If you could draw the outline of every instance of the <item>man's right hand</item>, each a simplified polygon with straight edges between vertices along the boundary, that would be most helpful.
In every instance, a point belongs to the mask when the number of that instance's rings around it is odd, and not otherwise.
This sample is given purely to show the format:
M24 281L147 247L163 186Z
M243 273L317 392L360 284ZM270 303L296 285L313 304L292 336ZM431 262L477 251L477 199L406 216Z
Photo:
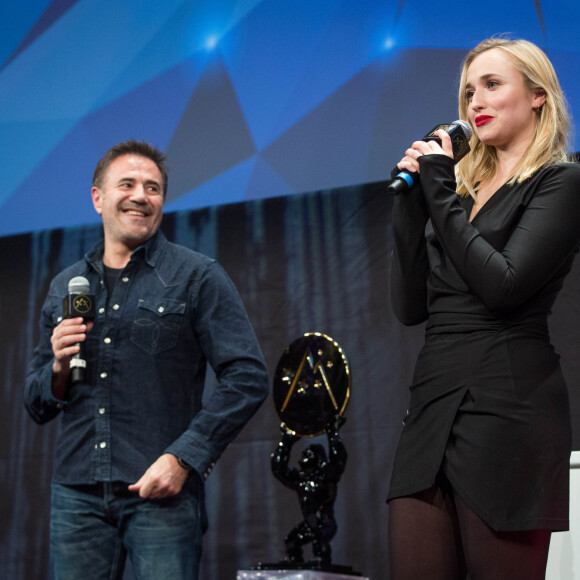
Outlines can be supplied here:
M73 355L79 352L80 348L78 344L86 340L86 334L93 328L94 324L92 321L85 322L83 318L75 318L65 319L54 328L51 338L52 349L54 354L52 387L53 395L59 399L64 399L66 388L70 374L70 360Z

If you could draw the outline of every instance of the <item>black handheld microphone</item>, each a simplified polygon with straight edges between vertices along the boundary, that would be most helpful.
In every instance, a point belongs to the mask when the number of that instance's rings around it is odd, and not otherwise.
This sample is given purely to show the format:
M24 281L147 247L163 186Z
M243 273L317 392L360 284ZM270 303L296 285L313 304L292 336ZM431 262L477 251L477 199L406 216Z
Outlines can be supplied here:
M85 321L94 319L95 313L94 296L90 295L90 285L88 280L81 276L70 279L68 286L68 295L63 302L63 318L71 318L82 317ZM83 343L77 343L80 348L79 352L72 356L70 361L71 379L73 385L84 381L85 377L86 361L84 357L84 350Z
M423 141L437 141L440 145L440 140L434 133L439 130L444 130L450 135L453 149L454 163L459 162L470 150L469 141L472 135L472 129L470 124L462 120L458 120L450 124L439 124L423 137ZM386 189L390 191L394 194L406 193L412 186L417 174L411 174L405 171L401 171L395 166L392 172L400 171Z

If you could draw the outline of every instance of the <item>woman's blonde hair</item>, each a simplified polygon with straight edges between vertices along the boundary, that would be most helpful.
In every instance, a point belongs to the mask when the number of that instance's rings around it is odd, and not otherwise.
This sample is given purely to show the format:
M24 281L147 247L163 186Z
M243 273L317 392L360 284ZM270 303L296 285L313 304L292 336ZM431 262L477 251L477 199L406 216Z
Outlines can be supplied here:
M518 183L528 178L540 167L547 164L566 160L566 151L570 122L566 101L552 64L543 51L534 44L525 40L512 40L501 37L495 37L483 41L468 53L463 64L459 89L459 117L467 121L468 102L466 90L468 68L476 57L488 50L498 49L509 55L515 67L521 72L526 86L531 91L545 94L545 103L538 109L535 134L528 148L517 165L515 173L510 180L511 183ZM475 194L475 186L493 177L497 170L497 158L495 148L481 142L474 132L470 144L473 151L457 164L456 171L458 186L457 192L461 195Z

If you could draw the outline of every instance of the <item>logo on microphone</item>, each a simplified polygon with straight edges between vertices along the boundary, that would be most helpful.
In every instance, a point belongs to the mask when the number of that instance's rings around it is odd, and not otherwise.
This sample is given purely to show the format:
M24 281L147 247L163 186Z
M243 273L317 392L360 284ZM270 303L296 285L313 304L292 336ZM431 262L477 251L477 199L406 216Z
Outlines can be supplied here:
M63 300L63 318L69 318L80 317L86 320L91 320L95 318L95 311L94 296L87 294L70 294Z
M459 160L465 156L470 150L469 141L462 135L457 134L452 137L452 146L454 155L454 159Z
M85 316L90 313L93 309L93 303L91 297L87 295L75 295L73 301L73 310L81 316Z

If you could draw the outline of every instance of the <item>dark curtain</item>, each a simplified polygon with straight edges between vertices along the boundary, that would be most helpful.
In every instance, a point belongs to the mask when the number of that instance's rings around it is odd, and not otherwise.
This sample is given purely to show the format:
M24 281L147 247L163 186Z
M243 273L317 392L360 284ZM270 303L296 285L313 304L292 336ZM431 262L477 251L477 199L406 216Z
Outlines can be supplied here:
M423 327L405 328L397 322L390 310L388 290L388 259L391 243L391 201L383 182L334 190L165 215L162 227L169 239L217 258L238 286L264 351L272 377L285 347L306 332L324 332L339 343L348 358L353 378L352 393L342 434L349 456L335 505L338 532L332 543L334 563L349 565L371 578L386 578L388 566L386 494L392 460L407 400L407 386L422 338ZM82 256L102 234L99 226L91 226L0 238L1 274L0 309L1 413L0 466L2 493L0 507L0 568L3 577L13 580L44 580L47 576L49 498L53 447L59 419L40 428L26 415L22 402L25 367L37 340L39 312L52 276ZM272 477L269 457L279 439L279 421L271 397L224 455L207 481L207 505L211 525L204 539L203 580L231 580L239 569L247 569L259 561L272 562L282 558L284 536L302 518L296 496ZM575 297L580 281L578 264L569 278L552 317L552 333L569 382L575 426L575 449L580 449L580 399L575 390L580 372L576 358L579 344L580 307ZM314 441L305 438L296 445L290 461L294 463L302 447Z

